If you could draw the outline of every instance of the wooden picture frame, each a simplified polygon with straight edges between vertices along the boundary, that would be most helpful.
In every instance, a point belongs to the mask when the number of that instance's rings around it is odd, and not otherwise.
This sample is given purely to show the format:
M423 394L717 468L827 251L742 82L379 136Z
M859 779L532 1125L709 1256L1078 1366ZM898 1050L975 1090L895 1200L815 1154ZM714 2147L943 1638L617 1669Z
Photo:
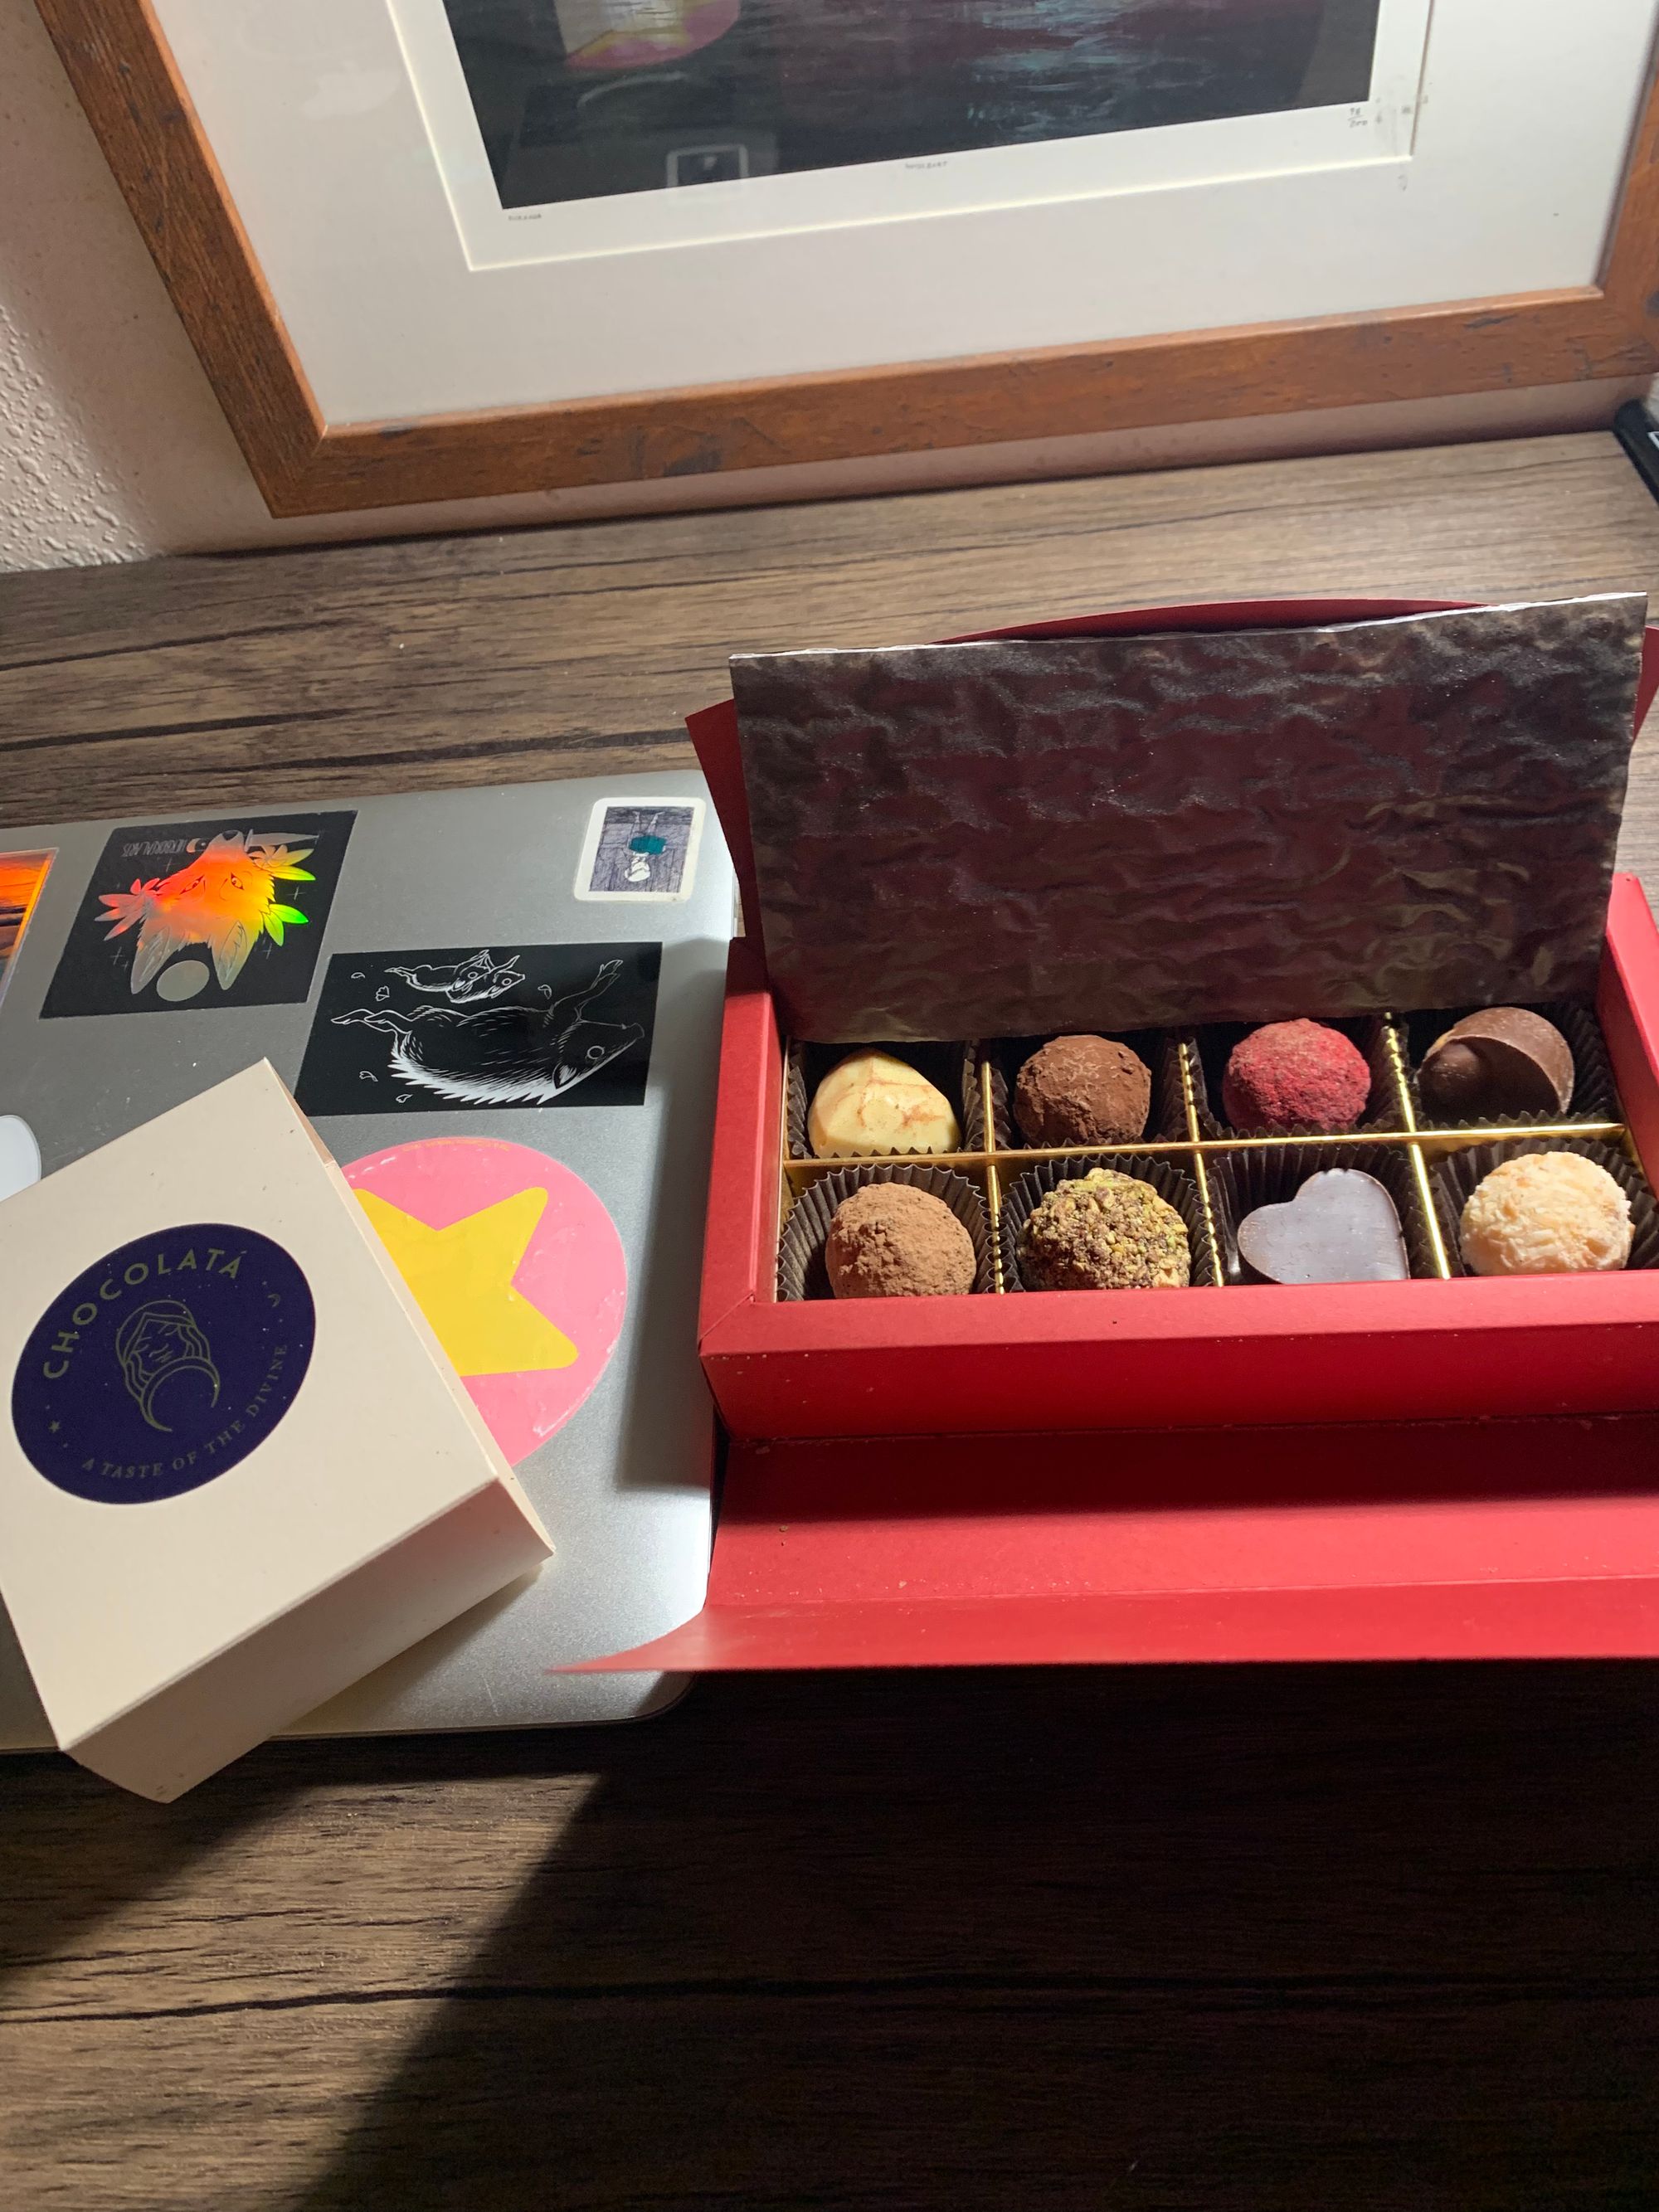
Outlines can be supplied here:
M324 419L270 296L149 0L36 0L45 22L270 509L276 517L589 487L994 445L1089 434L1514 388L1659 375L1659 88L1647 86L1600 281L1568 289L1159 337L343 426Z

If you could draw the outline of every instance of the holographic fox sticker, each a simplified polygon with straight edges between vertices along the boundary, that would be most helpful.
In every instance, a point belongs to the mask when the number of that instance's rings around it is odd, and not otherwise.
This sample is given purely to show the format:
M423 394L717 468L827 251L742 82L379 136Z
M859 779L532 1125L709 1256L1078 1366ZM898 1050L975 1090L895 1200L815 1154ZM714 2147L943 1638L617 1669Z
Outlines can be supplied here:
M355 817L348 812L316 814L284 811L282 815L121 828L111 834L65 945L43 1010L46 1016L167 1012L301 1002L306 999Z
M278 883L312 883L316 878L299 863L310 856L310 845L237 834L214 836L201 852L167 877L133 881L130 890L100 894L109 939L139 927L129 986L133 994L143 991L175 953L198 945L208 949L221 990L231 988L263 934L281 946L287 927L306 926L307 915L277 897Z

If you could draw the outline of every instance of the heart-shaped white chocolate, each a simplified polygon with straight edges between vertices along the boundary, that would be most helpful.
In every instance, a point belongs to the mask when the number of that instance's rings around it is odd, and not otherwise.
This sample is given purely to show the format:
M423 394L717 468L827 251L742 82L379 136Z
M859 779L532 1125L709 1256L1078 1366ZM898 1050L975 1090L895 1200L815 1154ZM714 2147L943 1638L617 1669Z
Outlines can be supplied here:
M1238 1255L1247 1273L1278 1285L1406 1279L1411 1272L1398 1214L1387 1188L1373 1176L1355 1170L1331 1170L1310 1176L1290 1201L1259 1207L1240 1223L1237 1234Z

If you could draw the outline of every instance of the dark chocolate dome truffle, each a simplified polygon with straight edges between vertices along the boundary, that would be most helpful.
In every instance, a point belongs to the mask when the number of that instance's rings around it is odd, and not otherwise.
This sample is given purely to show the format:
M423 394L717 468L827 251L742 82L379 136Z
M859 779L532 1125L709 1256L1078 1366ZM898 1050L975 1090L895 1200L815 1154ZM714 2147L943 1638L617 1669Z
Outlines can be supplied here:
M1020 1129L1030 1143L1043 1147L1133 1142L1143 1135L1151 1107L1151 1074L1146 1065L1128 1047L1095 1035L1061 1036L1047 1043L1023 1064L1017 1079L1014 1109Z
M1462 1018L1430 1045L1418 1073L1419 1091L1429 1114L1446 1120L1564 1114L1571 1104L1577 1073L1566 1039L1553 1023L1528 1009L1505 1006L1484 1010Z
M881 1182L861 1186L840 1204L831 1221L825 1244L825 1265L831 1288L837 1297L962 1295L973 1290L976 1271L975 1250L967 1229L942 1200L904 1183Z
M1310 1019L1273 1023L1253 1031L1234 1048L1226 1066L1222 1089L1223 1109L1234 1130L1249 1134L1331 1133L1352 1128L1364 1110L1370 1091L1370 1073L1364 1057L1344 1034Z

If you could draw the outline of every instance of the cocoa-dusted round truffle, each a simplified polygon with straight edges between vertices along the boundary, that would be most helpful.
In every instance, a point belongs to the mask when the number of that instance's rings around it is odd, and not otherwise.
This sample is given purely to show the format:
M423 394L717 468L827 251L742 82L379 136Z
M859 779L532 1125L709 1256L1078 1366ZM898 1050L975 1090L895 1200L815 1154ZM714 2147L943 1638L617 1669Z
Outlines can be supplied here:
M1013 1111L1021 1130L1030 1143L1043 1147L1133 1142L1144 1134L1151 1103L1151 1072L1129 1047L1094 1035L1060 1036L1043 1046L1024 1063L1017 1079Z
M1252 1031L1234 1048L1228 1061L1222 1085L1223 1109L1234 1129L1247 1134L1330 1133L1352 1128L1365 1109L1372 1081L1365 1058L1343 1033L1308 1018L1273 1023Z
M1059 1183L1035 1208L1019 1237L1018 1256L1022 1279L1029 1288L1038 1290L1184 1287L1190 1282L1190 1254L1187 1227L1180 1214L1148 1182L1115 1170L1099 1168Z
M837 1298L962 1295L973 1290L976 1271L975 1252L969 1231L943 1200L904 1183L881 1182L861 1186L840 1204L831 1221L825 1245L826 1271Z
M1633 1237L1629 1199L1615 1178L1596 1163L1577 1153L1560 1152L1512 1156L1493 1169L1475 1188L1463 1207L1459 1230L1464 1262L1479 1276L1622 1270L1628 1258Z
M1553 1115L1566 1112L1571 1102L1576 1073L1571 1048L1561 1031L1544 1017L1525 1008L1504 1006L1480 1011L1457 1022L1429 1047L1418 1072L1418 1086L1425 1107L1431 1115L1448 1120L1513 1115Z

